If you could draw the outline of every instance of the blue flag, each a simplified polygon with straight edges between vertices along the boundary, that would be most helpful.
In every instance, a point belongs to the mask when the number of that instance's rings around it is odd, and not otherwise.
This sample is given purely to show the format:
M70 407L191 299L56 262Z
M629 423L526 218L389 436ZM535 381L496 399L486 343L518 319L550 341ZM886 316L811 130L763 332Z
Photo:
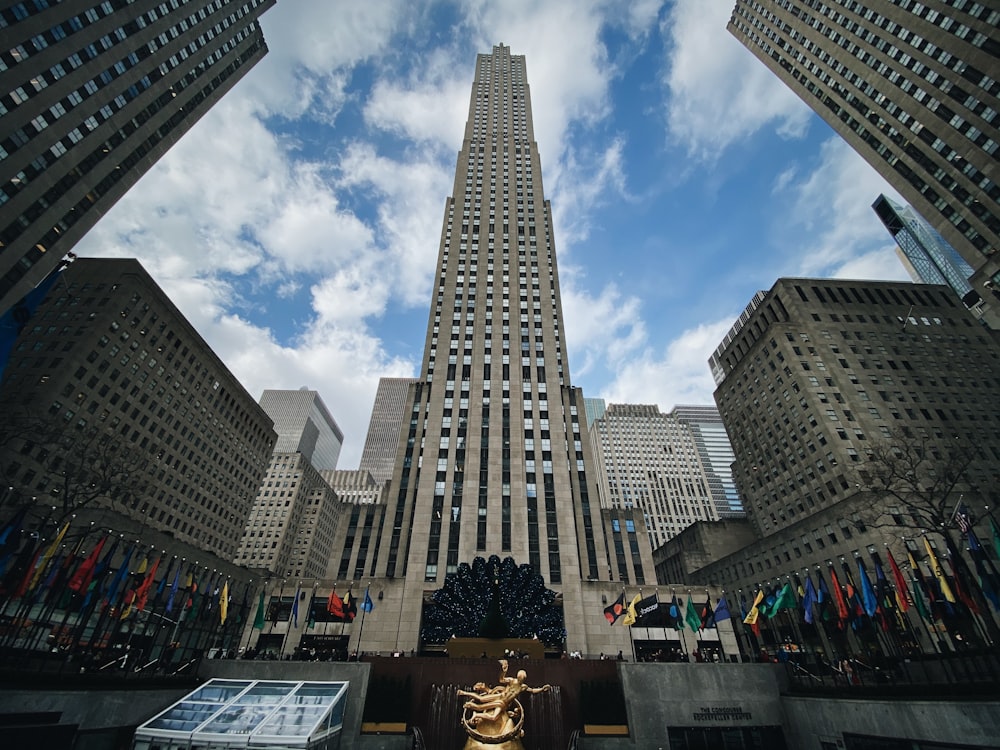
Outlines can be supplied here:
M372 612L374 605L369 593L369 589L366 588L366 591L364 599L361 605L361 609L365 612Z
M878 608L878 600L862 560L858 559L859 574L861 583L861 599L864 611L870 616L874 616Z
M292 617L295 628L298 628L299 604L299 600L300 592L298 584L294 597L292 608Z
M716 622L719 622L731 618L731 614L725 597L724 595L720 597L714 612L714 618Z
M803 609L803 618L806 623L811 624L814 622L812 605L818 601L817 592L809 575L806 576L805 591L801 604Z

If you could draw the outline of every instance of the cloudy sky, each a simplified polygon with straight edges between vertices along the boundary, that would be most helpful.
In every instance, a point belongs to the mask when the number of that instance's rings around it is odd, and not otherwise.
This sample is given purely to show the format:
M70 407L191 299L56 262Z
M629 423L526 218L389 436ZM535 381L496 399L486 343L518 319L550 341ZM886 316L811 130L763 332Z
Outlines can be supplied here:
M706 360L754 293L783 276L906 279L889 237L869 207L879 193L896 194L724 29L735 0L471 0L456 2L322 0L280 0L262 19L270 53L145 176L76 249L81 255L138 257L255 399L265 387L317 389L346 434L341 468L357 467L378 378L419 373L440 232L468 106L476 54L502 42L526 60L546 195L553 203L572 383L610 402L655 403L667 412L676 404L712 403L713 384Z

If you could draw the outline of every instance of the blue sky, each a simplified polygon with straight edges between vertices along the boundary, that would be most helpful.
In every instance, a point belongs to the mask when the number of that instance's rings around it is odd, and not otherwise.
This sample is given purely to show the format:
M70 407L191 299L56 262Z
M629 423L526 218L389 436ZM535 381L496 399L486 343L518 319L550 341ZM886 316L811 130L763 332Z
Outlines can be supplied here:
M734 0L584 0L429 2L280 0L262 19L270 53L111 210L77 248L80 255L137 257L256 399L264 388L315 388L346 434L341 468L357 467L378 378L418 375L446 196L450 194L471 88L475 55L502 41L526 59L545 195L552 201L572 383L610 402L655 403L668 412L675 404L712 403L713 384L706 360L754 293L783 276L906 279L889 237L869 207L879 193L897 194L725 30Z

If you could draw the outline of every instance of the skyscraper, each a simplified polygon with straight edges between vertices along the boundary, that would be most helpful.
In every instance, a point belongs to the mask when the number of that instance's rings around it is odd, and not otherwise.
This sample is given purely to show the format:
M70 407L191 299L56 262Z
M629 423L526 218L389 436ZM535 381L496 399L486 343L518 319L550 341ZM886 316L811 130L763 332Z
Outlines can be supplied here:
M590 429L597 461L599 483L603 507L634 510L641 512L654 550L693 522L718 519L717 507L692 429L673 416L661 413L656 405L611 404Z
M306 460L317 470L336 470L344 435L317 392L303 387L297 390L265 390L260 397L260 405L274 422L274 429L278 436L274 449L276 453L302 453Z
M63 256L164 153L267 52L257 18L276 0L109 1L88 3L36 2L7 3L0 13L0 28L7 42L0 56L0 143L0 204L4 218L0 223L0 315L56 267Z
M928 222L907 206L900 205L881 194L873 204L873 210L897 243L897 253L914 282L929 284L946 284L951 287L976 318L993 329L1000 328L1000 318L992 306L993 297L984 300L972 287L968 279L973 275L973 269L941 236Z
M343 434L317 392L304 387L297 390L265 390L260 399L261 407L273 421L277 438L267 471L256 494L235 560L239 564L252 568L263 568L276 575L319 578L325 576L332 551L336 524L340 507L335 493L320 472L335 470L343 440Z
M743 510L732 472L732 465L735 459L733 449L720 414L715 406L699 405L677 405L670 415L690 428L709 482L709 487L716 504L717 513L722 517L743 516Z
M995 172L1000 134L1000 83L997 70L1000 47L1000 10L995 3L937 0L874 3L870 0L738 0L727 29L826 121L902 195L977 271L972 284L984 298L993 286L1000 288L1000 189Z
M365 443L359 465L360 470L369 472L376 483L383 483L391 478L404 418L407 413L407 394L409 386L416 381L412 378L380 378Z
M583 581L608 580L609 572L581 391L570 385L550 205L543 195L540 158L534 138L525 60L500 44L477 58L471 102L452 195L447 200L420 379L409 388L404 423L406 431L399 449L387 506L378 570L388 578L406 577L401 616L393 634L403 645L416 638L426 591L442 586L446 575L476 557L494 555L528 565L561 595L566 622L576 625L569 638L583 644Z

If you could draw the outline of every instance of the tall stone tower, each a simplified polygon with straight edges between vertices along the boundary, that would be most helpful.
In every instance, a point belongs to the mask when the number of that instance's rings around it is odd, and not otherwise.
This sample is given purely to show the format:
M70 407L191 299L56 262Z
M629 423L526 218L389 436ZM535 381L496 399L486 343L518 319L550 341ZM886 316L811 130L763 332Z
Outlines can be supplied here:
M584 612L582 589L585 581L607 580L609 568L585 424L583 394L570 384L550 206L543 194L540 159L534 136L524 58L499 45L477 59L469 112L452 195L447 199L421 373L409 389L399 448L388 495L378 570L389 579L405 578L398 643L406 649L417 636L425 593L443 586L447 574L478 556L512 557L517 564L529 564L562 599L566 623L582 623ZM569 627L568 648L585 638L580 628Z

